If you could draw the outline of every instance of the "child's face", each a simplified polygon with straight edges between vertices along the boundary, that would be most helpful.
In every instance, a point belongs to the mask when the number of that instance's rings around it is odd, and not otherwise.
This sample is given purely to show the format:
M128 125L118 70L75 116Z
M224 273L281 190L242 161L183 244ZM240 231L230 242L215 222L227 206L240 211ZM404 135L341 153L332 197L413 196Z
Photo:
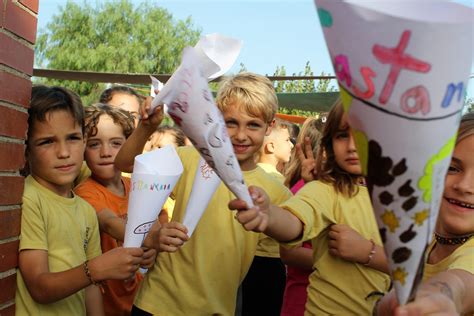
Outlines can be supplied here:
M278 161L285 163L289 161L291 156L291 152L294 146L291 140L290 135L288 129L283 128L278 130L273 129L271 137L273 137L274 149L274 154Z
M111 100L107 103L109 104L127 111L130 112L133 117L134 117L134 122L136 128L138 124L138 123L140 103L139 102L135 96L124 93L114 93Z
M116 156L126 139L122 127L118 124L114 123L113 119L107 115L101 115L97 125L97 135L88 138L86 144L85 157L88 167L89 167L94 178L98 180L107 181L119 179L121 174L119 170L115 167L114 162Z
M34 122L28 143L28 159L32 176L41 184L59 195L68 197L72 188L73 182L78 175L83 162L84 148L84 142L82 130L69 112L63 110L59 110L48 113L44 122L38 121Z
M242 170L246 171L253 170L256 166L254 159L254 154L259 151L263 143L264 137L269 135L271 128L265 121L258 117L253 117L244 112L237 106L229 106L223 114L229 136L231 140L235 154Z
M175 136L171 133L167 132L163 133L156 132L152 134L152 135L149 139L145 145L144 150L145 151L150 151L156 149L161 148L167 145L171 145L175 147L176 148L177 147L176 140Z
M438 233L448 236L472 234L474 231L474 140L474 134L458 142L454 150L450 166L445 181L445 187L440 209L437 226Z
M362 171L361 168L353 137L348 123L346 114L344 114L341 120L338 131L333 135L332 140L333 148L336 162L339 167L345 171L351 174L356 175L360 175Z

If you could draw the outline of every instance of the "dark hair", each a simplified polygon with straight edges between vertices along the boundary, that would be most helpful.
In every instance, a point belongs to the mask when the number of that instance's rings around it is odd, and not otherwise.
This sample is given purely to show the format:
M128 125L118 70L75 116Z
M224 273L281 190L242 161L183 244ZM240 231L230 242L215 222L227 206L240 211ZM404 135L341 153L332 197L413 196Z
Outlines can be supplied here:
M168 126L164 125L166 126L159 126L156 131L158 133L171 133L175 138L175 142L178 147L181 146L185 146L185 141L186 137L182 130L176 127L172 126Z
M85 133L87 137L91 137L95 136L98 132L97 125L101 116L106 115L110 116L113 120L114 123L120 125L122 128L125 138L128 138L132 133L134 129L134 120L132 115L128 111L115 107L111 106L107 104L98 103L85 108Z
M361 177L358 175L356 176L347 172L338 166L336 162L333 146L333 138L340 129L340 125L344 114L343 104L339 98L333 106L330 111L325 122L320 143L320 147L317 154L316 163L316 179L326 183L332 184L337 191L350 197L354 196L358 191L357 181Z
M118 86L113 86L104 90L101 94L99 98L99 102L104 104L109 103L115 94L125 94L129 95L134 96L136 97L139 103L141 103L143 98L140 94L137 93L134 89L127 86L117 85Z
M62 110L69 112L77 123L81 128L84 134L84 108L81 99L77 94L66 88L56 86L50 87L42 85L37 85L32 88L31 100L28 111L28 133L27 137L30 138L34 125L35 121L44 122L46 119L46 115L51 112Z

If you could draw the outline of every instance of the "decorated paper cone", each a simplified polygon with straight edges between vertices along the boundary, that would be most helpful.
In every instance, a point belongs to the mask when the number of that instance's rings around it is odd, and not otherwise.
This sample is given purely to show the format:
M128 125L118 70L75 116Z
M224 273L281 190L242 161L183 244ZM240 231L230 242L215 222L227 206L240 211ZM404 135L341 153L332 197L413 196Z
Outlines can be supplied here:
M207 78L203 77L200 68L199 58L194 48L186 47L183 51L182 63L153 101L152 107L161 104L167 104L169 114L174 121L183 131L209 165L218 175L230 190L239 198L246 201L250 208L253 204L244 181L240 167L233 150L222 115L216 106L208 87Z
M172 191L183 170L181 162L174 148L170 145L159 149L139 155L135 159L134 169L131 178L131 184L128 207L128 213L125 234L124 247L140 247L153 223L157 220L158 215L164 203Z
M220 183L220 179L211 167L206 162L202 157L199 162L199 165L196 171L191 193L189 197L183 221L183 225L187 227L188 231L188 235L190 238L192 234L213 195Z
M317 10L341 91L341 97L352 128L363 171L367 176L369 191L389 262L392 277L399 301L404 305L414 289L416 273L423 265L424 250L431 239L444 187L444 180L454 146L472 59L472 10L457 4L446 2L399 2L377 1L353 3L327 0L316 0Z

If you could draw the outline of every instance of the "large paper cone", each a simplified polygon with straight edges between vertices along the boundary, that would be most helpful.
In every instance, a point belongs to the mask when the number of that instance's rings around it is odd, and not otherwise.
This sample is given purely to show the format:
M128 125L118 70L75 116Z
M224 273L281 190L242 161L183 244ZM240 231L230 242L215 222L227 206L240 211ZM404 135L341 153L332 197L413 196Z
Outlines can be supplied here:
M398 298L402 304L406 303L415 285L415 278L423 263L424 250L431 239L444 187L444 180L454 146L472 59L472 10L463 6L446 2L401 2L377 1L354 3L325 0L316 0L317 10L340 87L342 100L349 117L364 173L366 173L375 215L380 229Z
M156 220L161 209L166 200L172 191L183 170L181 162L173 146L169 145L162 148L136 156L133 170L131 178L131 186L128 207L128 214L125 234L124 247L140 247L142 244L149 230Z
M187 202L183 223L188 229L188 236L191 237L210 200L221 182L220 179L214 171L203 158L201 158L195 175L191 193Z
M174 121L183 131L199 151L201 155L227 186L238 198L244 200L251 208L253 204L243 178L239 163L234 153L221 112L217 108L208 87L207 79L202 75L198 55L194 47L186 47L183 51L182 63L153 101L152 107L162 104L168 104L168 112Z

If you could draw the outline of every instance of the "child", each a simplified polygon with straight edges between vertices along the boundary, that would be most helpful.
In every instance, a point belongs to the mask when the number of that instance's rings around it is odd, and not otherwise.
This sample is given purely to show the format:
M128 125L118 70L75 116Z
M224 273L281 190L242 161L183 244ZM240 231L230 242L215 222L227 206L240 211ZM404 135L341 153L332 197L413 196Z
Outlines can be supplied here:
M389 285L389 276L379 271L388 269L381 245L381 241L366 187L361 176L361 169L351 132L341 103L337 102L328 116L317 157L316 172L317 181L308 182L295 196L279 206L270 205L268 197L262 189L253 187L251 193L257 206L248 210L245 201L235 200L229 204L229 208L238 210L236 217L247 230L262 231L267 235L280 241L295 245L311 238L313 247L313 272L310 276L306 313L313 315L367 315L371 313L378 294L387 290ZM355 241L349 248L344 243L345 239Z
M280 163L287 163L290 159L291 153L294 146L293 145L290 139L289 129L289 125L278 119L276 119L270 134L264 138L264 142L260 151L258 165L268 173L274 176L283 183L284 179L283 175L277 170L277 165Z
M176 251L174 254L159 253L154 268L149 271L141 285L135 301L133 315L234 315L238 287L248 270L255 254L259 234L246 232L229 211L226 205L234 196L223 183L219 186L210 201L191 238L184 246L180 247L186 239L185 228L178 222L182 222L200 156L194 147L179 147L177 151L185 168L173 192L176 202L173 217L176 238L168 239L169 247ZM271 82L265 77L249 73L241 73L224 81L219 89L216 102L223 114L229 136L247 184L258 184L267 188L274 202L283 202L291 195L283 185L256 166L255 155L261 147L264 136L270 134L272 122L277 108L277 99ZM149 119L146 112L150 105L148 101L142 114L143 120L121 149L116 159L116 164L123 170L131 170L134 155L140 153L144 144L161 120L161 114L156 112ZM161 238L159 233L155 239Z
M134 124L135 128L138 124L139 118L139 110L143 97L138 94L134 89L127 86L121 86L117 85L104 90L101 94L99 98L99 102L105 104L109 104L113 106L118 107L129 112L133 116L134 120Z
M435 237L427 251L427 259L424 269L423 280L416 293L414 301L395 310L395 315L474 315L474 309L474 170L474 113L470 112L462 117L456 144L446 178L443 197L435 230ZM378 305L378 315L391 315L397 304L394 290L389 295L385 296Z
M81 101L77 95L66 89L58 87L35 86L32 90L32 97L28 111L29 123L26 154L31 174L26 178L23 198L19 261L19 272L17 276L16 307L16 315L68 315L103 314L102 299L98 285L108 279L127 279L133 276L143 261L143 250L139 248L118 248L101 255L98 224L94 210L90 205L72 192L73 181L77 177L83 161L84 145L83 131L84 125L84 113Z
M99 221L101 246L103 253L123 245L128 203L128 197L130 190L130 178L121 176L120 170L116 169L114 165L114 159L122 145L134 129L133 118L129 112L104 104L96 104L86 108L85 128L86 132L86 142L85 159L92 175L77 187L74 191L93 206L96 210ZM133 279L121 280L111 280L104 284L103 293L105 315L130 315L134 297L142 277L138 272ZM145 250L142 267L148 268L152 266L156 255L156 249Z
M313 262L311 242L306 241L297 247L290 249L284 247L280 247L280 255L282 260L287 266L286 282L281 313L281 316L303 316L307 297L307 287L309 283L309 276L312 271ZM285 173L285 185L291 188L292 193L295 194L303 187L304 183L314 180L315 159L321 135L320 131L322 128L321 121L315 117L308 117L304 123L297 140L296 149L293 153Z
M145 144L144 151L148 152L154 149L161 148L169 144L175 147L185 146L186 137L182 131L182 130L176 127L172 126L159 126L156 131L150 137L147 143Z

